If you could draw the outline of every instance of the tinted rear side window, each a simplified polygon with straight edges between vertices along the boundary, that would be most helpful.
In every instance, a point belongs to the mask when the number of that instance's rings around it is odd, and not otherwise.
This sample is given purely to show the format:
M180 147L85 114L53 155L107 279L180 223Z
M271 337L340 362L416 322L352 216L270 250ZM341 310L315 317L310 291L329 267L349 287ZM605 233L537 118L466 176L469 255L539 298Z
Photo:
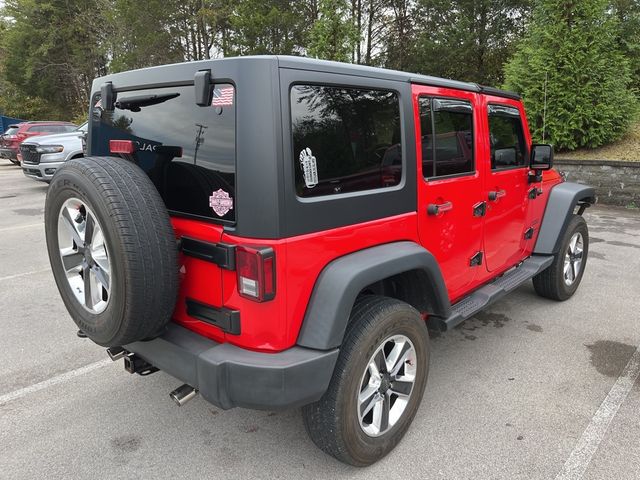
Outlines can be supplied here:
M297 85L291 89L291 104L295 178L295 185L298 196L309 197L391 187L400 183L402 175L402 154L399 99L397 94L391 91L307 85Z
M504 105L489 105L489 122L491 157L492 169L499 169L525 166L528 162L528 153L525 140L524 132L518 109L516 108Z
M169 210L174 213L226 221L235 221L235 124L234 87L229 84L219 84L215 86L212 106L198 107L194 99L193 86L187 86L129 92L119 92L117 100L122 105L143 98L158 95L165 97L162 101L149 105L124 109L116 107L113 112L103 111L99 103L93 110L91 137L91 155L109 155L109 141L115 139L132 140L137 148L132 159L146 171L156 186Z

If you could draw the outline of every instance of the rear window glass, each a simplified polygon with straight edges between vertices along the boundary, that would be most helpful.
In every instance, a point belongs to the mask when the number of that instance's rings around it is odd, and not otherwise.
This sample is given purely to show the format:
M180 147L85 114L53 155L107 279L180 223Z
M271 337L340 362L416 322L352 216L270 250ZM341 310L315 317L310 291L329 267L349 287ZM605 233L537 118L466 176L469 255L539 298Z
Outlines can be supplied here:
M74 125L39 125L28 128L29 133L65 133L73 131L78 128Z
M170 212L214 220L235 221L235 124L234 87L229 84L217 84L214 90L212 105L208 107L199 107L195 102L193 86L174 87L118 93L116 108L112 113L104 111L98 98L94 99L91 135L91 155L110 155L109 140L132 140L137 150L130 158L146 171L156 186ZM163 97L160 101L142 103L152 95Z
M18 132L18 127L9 127L4 133L4 135L16 135Z
M399 99L397 93L390 91L307 85L296 85L291 90L291 103L295 184L297 195L303 197L310 197L390 187L399 184L402 176L402 154Z

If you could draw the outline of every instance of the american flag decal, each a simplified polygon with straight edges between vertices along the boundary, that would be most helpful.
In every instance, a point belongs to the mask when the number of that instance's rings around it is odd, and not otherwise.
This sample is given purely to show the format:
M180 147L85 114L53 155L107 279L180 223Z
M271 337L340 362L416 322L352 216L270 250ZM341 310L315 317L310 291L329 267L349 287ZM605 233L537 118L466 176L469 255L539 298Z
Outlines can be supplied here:
M212 106L217 106L221 107L228 106L233 106L234 87L227 87L225 88L214 88L213 95Z

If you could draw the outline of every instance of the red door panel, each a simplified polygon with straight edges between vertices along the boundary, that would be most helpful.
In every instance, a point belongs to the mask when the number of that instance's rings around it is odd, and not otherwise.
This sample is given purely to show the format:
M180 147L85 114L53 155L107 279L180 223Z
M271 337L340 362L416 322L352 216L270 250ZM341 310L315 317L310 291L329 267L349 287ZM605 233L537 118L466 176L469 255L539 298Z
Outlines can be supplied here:
M532 220L529 214L529 183L528 152L531 142L524 113L520 102L500 97L485 96L482 108L486 134L483 140L485 144L485 178L487 209L484 234L484 246L487 271L494 273L505 270L515 265L527 256L530 247L524 233L531 227Z
M435 256L440 266L450 298L454 302L470 290L477 286L478 276L484 274L484 266L470 266L471 259L482 250L483 228L483 216L474 216L474 207L484 200L484 186L479 161L483 157L483 142L476 141L482 134L482 124L475 110L479 97L475 93L414 85L413 90L417 148L418 194L418 231L421 244ZM473 132L457 132L439 131L434 121L435 133L422 132L420 102L424 97L434 99L455 99L470 102L473 109ZM475 152L475 162L464 174L449 174L459 169L465 158L470 158ZM432 141L435 145L432 158L422 155ZM444 176L437 177L438 167ZM434 172L433 167L434 158L436 163Z

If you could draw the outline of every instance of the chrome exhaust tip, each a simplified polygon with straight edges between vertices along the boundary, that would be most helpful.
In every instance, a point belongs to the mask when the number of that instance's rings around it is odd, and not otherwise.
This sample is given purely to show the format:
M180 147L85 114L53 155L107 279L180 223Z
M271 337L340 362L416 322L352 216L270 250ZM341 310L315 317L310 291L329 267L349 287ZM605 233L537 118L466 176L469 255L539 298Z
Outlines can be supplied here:
M192 399L198 394L197 390L188 384L184 384L176 389L170 393L170 397L178 406L182 406Z

